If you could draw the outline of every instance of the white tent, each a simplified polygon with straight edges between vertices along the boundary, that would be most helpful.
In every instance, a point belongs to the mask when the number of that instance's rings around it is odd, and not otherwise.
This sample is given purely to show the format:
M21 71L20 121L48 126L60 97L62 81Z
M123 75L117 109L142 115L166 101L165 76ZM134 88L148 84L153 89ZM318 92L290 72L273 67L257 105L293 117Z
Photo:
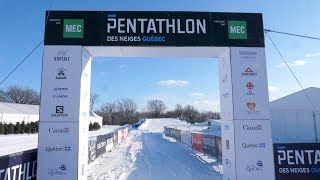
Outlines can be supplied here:
M274 142L312 142L319 141L320 139L320 88L310 87L312 88L305 89L305 91L311 99L311 103L310 101L303 91L299 91L290 95L286 96L274 101L270 102L272 121L272 134Z
M0 123L11 123L15 124L15 123L24 121L26 123L39 121L39 106L37 105L18 104L14 103L8 103L0 102ZM102 117L101 117L97 115L93 112L91 112L90 115L89 120L89 124L90 122L92 123L96 122L100 124L101 127L102 125Z
M39 106L37 105L30 105L22 104L8 103L0 102L0 122L3 123L11 123L16 124L14 123L25 121L25 123L27 123L37 121L39 120Z
M89 123L94 123L97 122L102 128L103 117L99 116L92 111L90 111Z

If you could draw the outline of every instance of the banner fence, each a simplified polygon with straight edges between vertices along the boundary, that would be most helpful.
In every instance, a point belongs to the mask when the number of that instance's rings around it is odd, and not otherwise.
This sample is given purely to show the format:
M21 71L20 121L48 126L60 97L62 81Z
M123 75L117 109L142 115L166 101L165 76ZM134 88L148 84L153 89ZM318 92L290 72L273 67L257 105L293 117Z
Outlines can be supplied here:
M29 150L0 157L0 180L36 180L37 172L37 149ZM100 156L114 148L118 143L119 145L118 138L118 134L121 130L122 139L125 139L132 129L129 125L118 129L113 132L107 134L91 137L88 138L88 163L92 163Z
M181 142L189 146L193 149L197 151L202 152L213 157L217 159L217 161L222 161L222 142L221 137L213 135L206 134L181 130L176 129L171 127L164 127L164 134L166 137L170 137L175 139L176 141Z

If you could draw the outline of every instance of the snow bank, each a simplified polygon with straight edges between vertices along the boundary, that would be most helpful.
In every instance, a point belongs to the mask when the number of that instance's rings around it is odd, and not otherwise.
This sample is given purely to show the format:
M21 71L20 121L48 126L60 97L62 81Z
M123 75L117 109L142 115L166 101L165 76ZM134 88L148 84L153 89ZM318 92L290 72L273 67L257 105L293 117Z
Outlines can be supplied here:
M146 120L139 128L139 130L145 131L154 132L162 133L164 129L164 126L183 126L190 125L189 123L182 121L178 119L168 118L161 118L157 119L146 119Z

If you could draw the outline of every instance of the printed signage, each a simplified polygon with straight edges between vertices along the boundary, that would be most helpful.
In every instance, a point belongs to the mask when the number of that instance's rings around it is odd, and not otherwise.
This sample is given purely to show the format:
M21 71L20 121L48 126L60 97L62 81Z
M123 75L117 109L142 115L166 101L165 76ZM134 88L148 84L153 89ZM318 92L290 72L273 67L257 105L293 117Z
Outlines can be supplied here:
M287 144L274 144L274 154L275 172L276 180L299 180L303 179L310 180L320 180L320 143L289 143Z
M102 46L232 46L255 47L264 47L264 41L262 21L262 14L234 13L193 12L160 12L137 11L133 12L127 11L103 11L84 11L80 12L68 11L50 11L49 17L45 31L45 45L79 45Z
M84 28L84 20L82 19L64 19L63 28L63 38L83 38Z
M246 21L228 21L228 31L229 39L247 39L247 25Z

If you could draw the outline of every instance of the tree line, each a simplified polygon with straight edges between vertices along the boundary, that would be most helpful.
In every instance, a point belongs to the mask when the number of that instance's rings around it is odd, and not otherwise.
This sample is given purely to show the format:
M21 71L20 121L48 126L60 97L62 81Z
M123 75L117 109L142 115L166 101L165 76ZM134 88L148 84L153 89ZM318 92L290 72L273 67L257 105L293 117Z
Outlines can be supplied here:
M220 119L220 114L217 112L208 111L204 112L200 111L192 105L187 105L183 106L178 103L173 110L168 110L168 109L164 101L158 100L151 100L147 102L146 109L145 111L138 111L138 105L132 99L128 98L119 99L113 102L108 102L103 104L99 107L96 107L99 97L96 93L92 93L90 97L90 110L92 110L98 115L103 117L103 125L119 125L132 124L136 123L138 119L147 118L179 118L180 120L184 120L190 123L202 122L211 119ZM27 104L40 105L40 96L38 92L32 88L20 86L10 86L5 89L0 89L0 102L8 102L22 104ZM93 128L93 124L90 129L98 129L97 125Z
M104 104L94 112L103 118L103 125L120 125L137 123L138 119L151 118L177 118L181 120L185 120L187 122L192 123L203 122L209 119L220 119L220 114L217 112L208 111L204 112L199 111L198 109L191 105L183 106L179 104L176 105L174 110L167 110L167 107L164 101L158 100L151 100L147 102L147 110L141 112L137 110L137 104L133 100L128 98L123 98L125 99L120 99L114 102Z
M10 123L0 123L0 134L5 134L3 135L12 134L31 134L36 133L38 132L38 128L39 124L38 122L34 122L26 123L23 121L22 123L18 122L16 124Z

